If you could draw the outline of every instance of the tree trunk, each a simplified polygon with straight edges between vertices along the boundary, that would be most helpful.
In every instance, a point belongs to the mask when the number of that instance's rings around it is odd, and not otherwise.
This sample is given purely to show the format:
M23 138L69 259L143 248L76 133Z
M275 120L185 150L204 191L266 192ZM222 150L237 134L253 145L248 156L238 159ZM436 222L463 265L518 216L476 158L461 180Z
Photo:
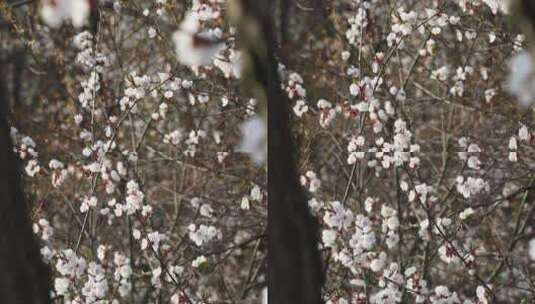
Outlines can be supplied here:
M295 161L296 154L292 141L289 122L290 102L286 94L281 89L275 52L277 44L275 37L276 32L268 1L241 0L241 40L250 57L249 70L244 76L254 79L256 83L250 84L257 95L263 96L267 103L268 121L268 211L269 233L268 241L269 295L269 303L280 304L314 304L321 303L322 272L320 255L317 247L318 227L317 223L308 211L307 198L300 184ZM250 78L244 82L252 82Z
M21 178L20 163L19 159L13 150L10 134L10 128L7 117L9 108L5 80L0 77L0 271L0 302L12 304L40 304L49 303L50 277L48 267L43 263L40 252L38 242L32 231L29 215L29 209L23 195ZM0 71L5 71L3 66L0 61Z

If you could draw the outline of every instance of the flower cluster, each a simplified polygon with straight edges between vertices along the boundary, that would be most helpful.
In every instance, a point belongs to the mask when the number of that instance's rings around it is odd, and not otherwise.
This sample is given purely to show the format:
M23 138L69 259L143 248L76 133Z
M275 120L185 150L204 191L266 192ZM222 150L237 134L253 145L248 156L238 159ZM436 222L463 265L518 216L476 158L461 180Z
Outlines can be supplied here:
M7 9L19 10L12 21L26 35L10 38L6 45L28 45L27 64L22 70L29 79L20 90L21 107L10 118L14 150L21 160L28 198L34 207L31 213L34 232L41 240L41 255L52 271L53 285L51 296L57 303L150 303L160 301L168 303L212 303L234 301L234 295L227 293L227 288L246 290L239 296L250 303L261 299L266 282L265 267L264 232L267 214L266 187L267 130L256 100L237 91L242 71L242 53L236 41L236 30L226 18L227 1L217 0L172 1L160 0L141 2L78 0L42 0L37 7L39 16L27 16L35 12L24 3ZM250 261L251 268L242 267L242 260Z
M533 186L533 162L535 158L532 137L533 124L527 110L533 101L533 58L524 48L525 36L506 26L509 1L463 0L449 2L401 1L395 3L354 0L328 6L327 11L332 12L328 19L335 30L315 33L311 43L306 42L302 52L281 63L295 75L282 82L292 100L295 135L300 145L298 153L302 184L309 191L309 211L318 217L321 225L321 250L327 271L324 295L326 303L484 303L529 301L529 294L516 288L531 288L530 235L532 228L528 219L530 190ZM318 100L315 109L297 100ZM510 241L496 243L497 235ZM513 72L508 76L510 58Z

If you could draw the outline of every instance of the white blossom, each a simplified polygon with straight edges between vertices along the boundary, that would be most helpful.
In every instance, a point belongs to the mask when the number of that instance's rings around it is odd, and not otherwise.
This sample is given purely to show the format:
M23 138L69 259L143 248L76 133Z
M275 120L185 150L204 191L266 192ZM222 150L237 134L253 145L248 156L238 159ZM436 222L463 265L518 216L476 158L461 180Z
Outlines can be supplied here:
M90 5L88 0L42 0L41 15L46 24L52 27L59 27L64 20L70 20L75 27L80 27L84 25L90 13Z
M241 142L238 148L238 151L244 152L249 154L255 164L260 165L266 162L267 155L267 131L266 124L262 118L255 117L242 124L241 128L242 138Z
M183 64L190 66L199 66L212 64L213 61L220 52L225 49L224 43L218 41L218 37L213 32L207 31L201 31L200 16L195 12L192 11L187 13L179 27L179 28L173 35L173 39L176 49L177 59Z

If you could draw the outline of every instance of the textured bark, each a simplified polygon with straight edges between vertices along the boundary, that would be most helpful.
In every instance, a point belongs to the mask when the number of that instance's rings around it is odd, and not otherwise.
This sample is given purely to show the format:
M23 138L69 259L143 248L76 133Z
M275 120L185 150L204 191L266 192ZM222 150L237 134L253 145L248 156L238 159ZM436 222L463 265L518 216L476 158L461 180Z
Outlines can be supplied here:
M26 58L26 51L23 47L15 51L16 52L13 56L13 69L12 86L13 90L12 94L13 102L13 109L20 109L22 105L21 94L22 84L23 78L23 74Z
M269 232L268 243L269 303L283 304L312 304L321 303L321 292L322 280L320 255L317 248L318 225L308 211L307 198L299 182L295 159L295 152L291 137L289 116L290 112L288 98L281 89L277 70L278 64L275 57L276 42L275 37L276 32L268 1L242 0L242 19L246 20L242 26L248 29L242 31L242 40L249 52L251 69L250 74L244 77L254 77L256 81L255 89L263 92L268 109L268 210ZM249 35L243 33L249 31Z
M38 242L32 231L29 215L29 208L23 196L19 158L14 154L10 134L10 129L7 118L9 108L5 83L0 76L0 217L0 303L19 304L40 304L49 303L50 277L48 268L43 262L39 250ZM0 70L4 70L0 65Z

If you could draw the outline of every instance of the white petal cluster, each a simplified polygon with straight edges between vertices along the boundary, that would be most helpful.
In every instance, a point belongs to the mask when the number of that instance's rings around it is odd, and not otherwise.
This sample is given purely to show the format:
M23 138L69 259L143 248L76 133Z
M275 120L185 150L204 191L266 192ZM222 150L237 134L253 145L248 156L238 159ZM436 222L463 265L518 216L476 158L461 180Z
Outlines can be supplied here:
M438 286L434 289L434 293L430 298L431 302L435 304L456 304L461 303L461 302L456 292L451 292L448 287L444 286Z
M301 175L300 179L301 185L302 185L308 189L308 191L312 192L316 192L319 188L321 185L321 180L317 177L316 173L310 170L303 175Z
M242 138L238 150L239 151L249 154L255 164L259 165L264 164L267 158L267 130L266 123L262 118L256 117L249 120L242 124L241 128Z
M352 211L344 207L340 201L334 201L329 203L328 209L325 213L323 220L327 226L331 228L340 230L341 229L348 229L353 221L353 215Z
M88 0L42 0L41 16L46 24L52 27L58 27L66 20L70 21L75 27L80 27L84 25L90 13L90 5Z
M516 96L522 106L527 107L533 104L535 97L535 86L534 65L532 55L525 51L518 54L511 60L509 77L507 83L507 88L509 92Z
M173 40L176 49L177 59L183 64L192 67L203 66L212 64L217 55L226 48L225 44L218 41L221 37L221 31L202 31L201 26L201 20L207 16L193 10L192 10L187 13L179 27L179 28L173 35Z
M189 236L190 240L194 242L197 246L201 246L206 243L216 238L221 238L221 232L215 227L202 224L197 227L194 223L187 227L189 231Z
M336 116L336 109L334 109L332 103L324 99L319 99L317 103L318 110L320 111L320 116L319 120L320 124L323 128L327 128L333 121Z
M463 176L458 176L456 180L456 189L463 197L467 199L473 196L478 194L483 191L489 191L490 189L489 183L481 178L477 177L469 177L465 179Z

